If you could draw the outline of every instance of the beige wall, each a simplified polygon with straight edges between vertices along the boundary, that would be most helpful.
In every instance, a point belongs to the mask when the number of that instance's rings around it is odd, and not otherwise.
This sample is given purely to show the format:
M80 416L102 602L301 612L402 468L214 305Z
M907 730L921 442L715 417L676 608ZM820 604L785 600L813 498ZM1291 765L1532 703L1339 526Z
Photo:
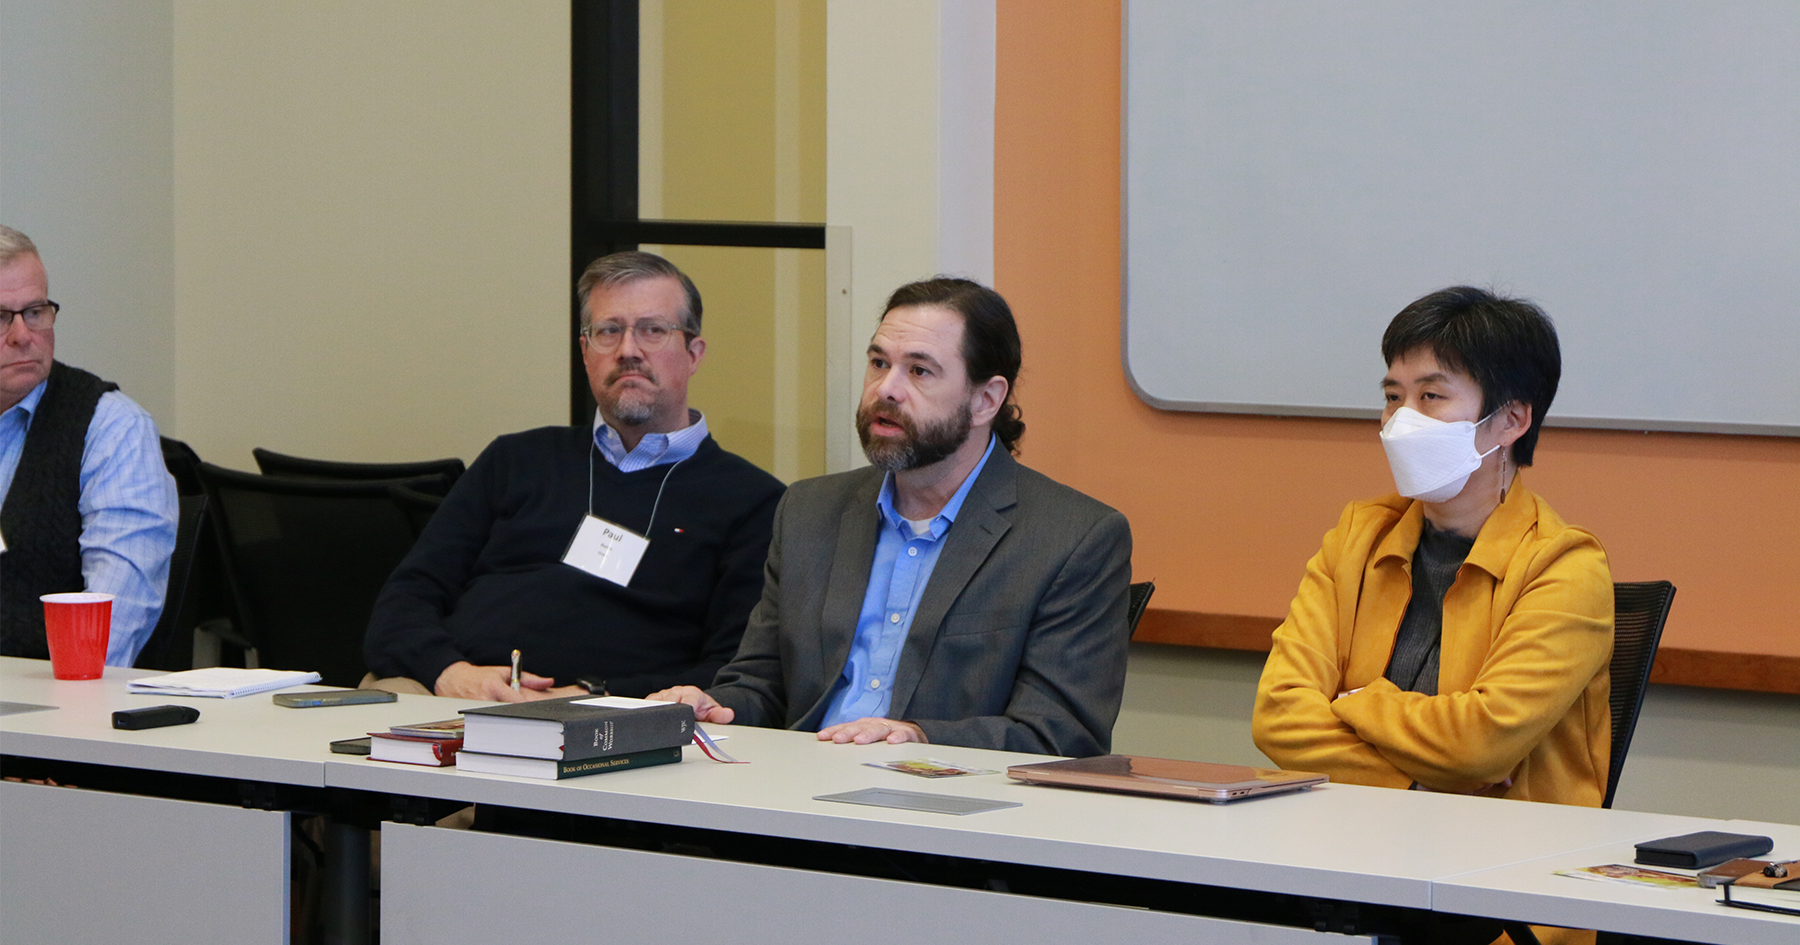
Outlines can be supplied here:
M828 452L830 469L848 469L865 463L850 426L860 392L866 348L887 296L901 284L940 273L960 273L991 283L993 260L993 44L993 0L894 0L877 4L858 0L829 0L827 18L827 218L847 259L835 264L848 278L839 301L844 318L835 321L828 352L838 371L828 387Z
M175 403L172 246L172 7L166 0L7 0L0 4L0 61L6 71L0 82L0 221L34 237L46 265L51 297L64 306L57 324L56 358L115 381L167 429L173 419Z
M174 20L175 434L191 442L203 458L244 468L252 446L337 459L374 460L474 455L498 433L566 421L569 161L569 6L556 0L495 4L470 0L396 0L392 2L231 3L178 0Z

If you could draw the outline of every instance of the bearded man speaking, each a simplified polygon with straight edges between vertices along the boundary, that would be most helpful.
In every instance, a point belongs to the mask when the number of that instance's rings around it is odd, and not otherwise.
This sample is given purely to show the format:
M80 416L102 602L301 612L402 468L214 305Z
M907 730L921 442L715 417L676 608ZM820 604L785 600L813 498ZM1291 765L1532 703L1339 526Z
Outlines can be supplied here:
M790 487L777 512L761 600L752 612L740 649L708 689L678 685L650 697L692 704L700 721L815 730L821 740L857 745L927 742L1072 756L1105 754L1121 700L1127 656L1126 610L1131 539L1123 514L1021 465L1012 457L1025 428L1014 396L1022 348L1011 310L995 291L964 279L939 278L903 286L893 293L870 345L857 427L871 467L800 482Z

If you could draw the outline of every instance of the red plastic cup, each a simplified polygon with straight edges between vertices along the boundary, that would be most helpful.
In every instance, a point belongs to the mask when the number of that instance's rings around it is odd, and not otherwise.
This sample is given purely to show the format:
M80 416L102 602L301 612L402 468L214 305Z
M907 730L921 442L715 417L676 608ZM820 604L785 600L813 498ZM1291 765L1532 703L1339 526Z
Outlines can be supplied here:
M76 592L41 595L45 611L46 634L54 678L62 681L101 678L109 642L113 594Z

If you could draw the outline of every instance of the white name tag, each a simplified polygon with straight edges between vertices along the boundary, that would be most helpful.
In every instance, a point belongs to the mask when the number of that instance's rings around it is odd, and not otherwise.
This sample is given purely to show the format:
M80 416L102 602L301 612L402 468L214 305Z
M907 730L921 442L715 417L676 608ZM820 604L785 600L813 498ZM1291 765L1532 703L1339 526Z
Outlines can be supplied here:
M585 572L622 586L628 585L649 544L648 539L618 525L587 514L562 561Z

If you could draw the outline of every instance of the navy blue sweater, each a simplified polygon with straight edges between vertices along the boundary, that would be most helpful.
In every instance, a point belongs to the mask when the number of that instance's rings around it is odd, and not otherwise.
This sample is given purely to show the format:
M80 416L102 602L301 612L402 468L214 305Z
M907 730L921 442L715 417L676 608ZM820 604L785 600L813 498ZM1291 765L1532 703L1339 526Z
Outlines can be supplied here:
M568 684L584 674L606 677L611 693L636 696L677 684L708 686L719 668L735 654L749 613L760 595L773 515L784 487L774 478L707 438L692 458L623 474L593 450L588 427L550 427L499 437L458 482L377 599L364 647L369 667L377 676L408 676L430 686L447 666L462 659L477 665L507 665L512 648L521 649L523 669ZM594 514L649 537L649 547L626 588L560 563L587 509L591 466ZM648 518L666 474L668 480L652 527Z

